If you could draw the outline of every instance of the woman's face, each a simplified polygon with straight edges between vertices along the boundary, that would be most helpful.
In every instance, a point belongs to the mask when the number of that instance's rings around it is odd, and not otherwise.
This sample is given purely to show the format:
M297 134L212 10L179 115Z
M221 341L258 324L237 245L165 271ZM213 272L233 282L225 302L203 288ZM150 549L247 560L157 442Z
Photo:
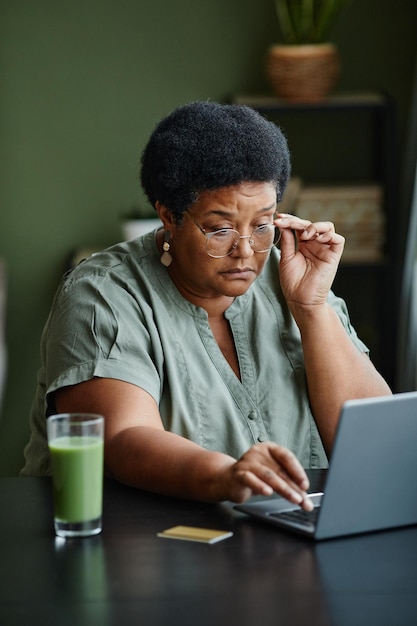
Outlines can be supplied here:
M225 297L232 298L244 294L260 273L268 257L269 252L258 253L253 251L247 238L241 239L234 251L230 255L220 258L213 258L208 255L206 249L206 238L199 226L207 233L226 228L233 228L243 235L250 235L255 228L267 223L272 223L276 207L276 190L272 183L246 182L239 185L201 193L199 199L184 216L184 220L181 227L167 221L169 216L162 207L160 213L166 229L171 230L171 255L173 260L168 270L172 279L184 297L194 303L204 307L204 300Z

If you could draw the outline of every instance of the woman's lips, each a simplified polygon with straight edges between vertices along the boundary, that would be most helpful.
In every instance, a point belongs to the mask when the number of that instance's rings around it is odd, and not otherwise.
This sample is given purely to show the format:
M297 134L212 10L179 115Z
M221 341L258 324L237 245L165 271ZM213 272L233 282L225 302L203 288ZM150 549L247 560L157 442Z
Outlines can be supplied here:
M222 274L229 276L233 278L240 278L244 279L253 276L254 270L250 268L246 267L242 268L232 268L228 270L223 271Z

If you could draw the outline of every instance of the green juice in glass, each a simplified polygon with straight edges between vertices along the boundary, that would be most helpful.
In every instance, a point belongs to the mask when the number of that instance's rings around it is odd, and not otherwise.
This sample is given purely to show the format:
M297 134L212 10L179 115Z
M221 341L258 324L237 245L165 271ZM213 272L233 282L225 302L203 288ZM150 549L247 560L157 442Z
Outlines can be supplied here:
M90 436L61 436L49 442L52 466L55 519L57 523L73 524L84 523L101 518L102 512L103 458L104 445L101 438Z

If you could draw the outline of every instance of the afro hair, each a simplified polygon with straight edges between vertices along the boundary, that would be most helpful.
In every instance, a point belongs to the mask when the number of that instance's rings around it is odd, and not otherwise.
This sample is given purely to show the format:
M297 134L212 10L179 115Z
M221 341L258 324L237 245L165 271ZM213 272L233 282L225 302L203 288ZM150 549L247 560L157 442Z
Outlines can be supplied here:
M278 126L265 118L248 106L210 102L191 102L176 109L157 125L143 152L141 162L141 184L152 206L158 201L171 211L177 223L181 222L184 212L196 202L201 192L237 185L243 182L271 182L276 188L278 203L281 199L290 174L290 156L286 140Z

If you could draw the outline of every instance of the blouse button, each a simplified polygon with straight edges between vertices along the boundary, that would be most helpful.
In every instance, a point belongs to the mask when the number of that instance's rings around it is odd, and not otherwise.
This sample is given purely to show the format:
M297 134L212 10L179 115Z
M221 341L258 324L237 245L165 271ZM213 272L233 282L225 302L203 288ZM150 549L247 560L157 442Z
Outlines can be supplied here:
M255 420L257 419L257 415L256 411L253 410L249 412L248 417L251 420Z

